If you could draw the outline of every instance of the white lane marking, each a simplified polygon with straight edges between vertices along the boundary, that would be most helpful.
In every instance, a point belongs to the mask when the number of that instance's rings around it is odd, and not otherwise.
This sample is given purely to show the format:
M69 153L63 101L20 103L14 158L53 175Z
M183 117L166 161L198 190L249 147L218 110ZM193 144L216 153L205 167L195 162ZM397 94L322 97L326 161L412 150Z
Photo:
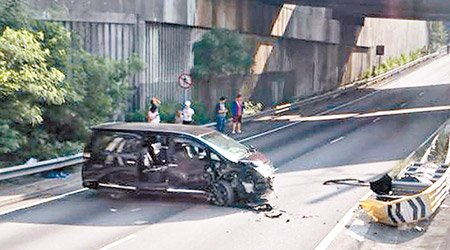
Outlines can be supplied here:
M0 212L0 216L11 213L16 211L25 209L39 205L45 203L60 199L75 194L88 190L88 188L83 188L63 194L52 197L27 204L15 208Z
M274 129L264 132L260 134L257 134L253 136L239 140L239 142L243 142L251 140L268 134L284 129L295 125L301 122L294 122L296 123L291 123Z
M324 115L339 109L350 105L357 102L365 99L382 91L382 89L380 89L361 97L331 109L316 114L317 116ZM270 134L289 127L296 125L302 122L303 121L297 121L271 130L261 133L262 134L257 134L253 136L239 140L239 142L243 142L258 138L265 135Z
M304 121L302 122L309 121L318 121L333 120L337 120L348 119L356 116L360 114L358 113L350 113L348 114L336 114L328 115L316 116L304 117L298 116L298 117L291 120L292 121Z
M345 136L342 136L330 142L330 144L333 144L345 138L343 137Z
M293 122L299 122L320 121L337 120L355 118L362 118L382 116L400 115L404 114L423 113L429 112L450 111L450 105L442 105L440 106L418 107L412 108L408 108L389 110L382 110L373 112L365 113L349 113L339 114L323 115L307 116L307 117L299 115L289 115L277 117L268 118L264 117L264 120L285 120ZM399 106L404 107L408 103L404 103ZM379 121L378 117L374 122Z
M383 116L396 115L403 114L422 113L426 112L445 111L450 110L450 105L444 105L440 106L424 107L414 108L410 108L394 110L380 111L363 114L361 114L354 117L356 118L362 118L366 117Z
M380 118L382 117L379 117L373 120L374 123L382 119Z
M353 218L354 212L358 207L359 205L358 203L353 206L335 226L320 243L316 247L314 250L323 250L327 249L332 242L345 227L350 221ZM369 193L365 194L361 200L365 200L366 199L370 196L372 192L367 192Z
M114 242L106 246L99 249L100 250L107 250L115 247L119 245L136 237L136 235L134 234L132 234L128 236Z

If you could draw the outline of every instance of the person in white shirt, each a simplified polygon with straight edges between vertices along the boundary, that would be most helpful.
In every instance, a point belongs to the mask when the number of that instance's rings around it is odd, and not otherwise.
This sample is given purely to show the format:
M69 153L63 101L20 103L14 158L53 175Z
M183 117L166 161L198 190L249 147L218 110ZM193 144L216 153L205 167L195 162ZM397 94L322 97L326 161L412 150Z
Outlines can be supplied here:
M186 100L184 109L182 110L182 114L183 124L187 124L189 125L193 123L193 116L195 113L195 111L189 106L191 106L191 102Z
M150 123L156 124L160 123L160 118L158 110L158 105L159 107L160 101L156 98L152 98L151 101L151 106L148 111L147 116L147 121Z

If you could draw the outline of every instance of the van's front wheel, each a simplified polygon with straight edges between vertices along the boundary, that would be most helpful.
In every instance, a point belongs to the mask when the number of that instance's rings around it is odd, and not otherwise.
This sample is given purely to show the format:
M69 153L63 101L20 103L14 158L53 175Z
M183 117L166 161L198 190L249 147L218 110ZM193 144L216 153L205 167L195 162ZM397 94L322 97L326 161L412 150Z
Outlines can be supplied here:
M222 206L228 206L233 204L235 200L235 194L233 189L230 183L226 181L222 180L216 184L214 185L213 196L213 202L215 205Z

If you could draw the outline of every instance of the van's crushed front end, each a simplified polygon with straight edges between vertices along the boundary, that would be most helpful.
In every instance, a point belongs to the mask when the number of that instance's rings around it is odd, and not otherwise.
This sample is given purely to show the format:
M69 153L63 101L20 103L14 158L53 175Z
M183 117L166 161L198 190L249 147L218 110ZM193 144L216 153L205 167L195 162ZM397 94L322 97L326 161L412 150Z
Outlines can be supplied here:
M244 200L253 203L258 202L265 201L265 197L273 191L273 182L274 174L276 170L273 166L272 162L264 155L258 152L255 152L245 159L240 160L239 165L243 168L239 175L234 179L232 183L240 200Z

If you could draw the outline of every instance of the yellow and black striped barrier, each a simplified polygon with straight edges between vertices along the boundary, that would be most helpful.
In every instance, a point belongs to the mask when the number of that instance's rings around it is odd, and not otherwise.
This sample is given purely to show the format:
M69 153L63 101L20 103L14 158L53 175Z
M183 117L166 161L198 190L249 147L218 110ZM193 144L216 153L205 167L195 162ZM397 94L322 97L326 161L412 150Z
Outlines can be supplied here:
M373 197L360 201L360 206L373 221L395 226L412 223L425 219L434 214L449 193L450 185L450 169L446 165L444 174L436 181L421 192L417 194L396 197L390 196L393 200L387 201L379 200Z

